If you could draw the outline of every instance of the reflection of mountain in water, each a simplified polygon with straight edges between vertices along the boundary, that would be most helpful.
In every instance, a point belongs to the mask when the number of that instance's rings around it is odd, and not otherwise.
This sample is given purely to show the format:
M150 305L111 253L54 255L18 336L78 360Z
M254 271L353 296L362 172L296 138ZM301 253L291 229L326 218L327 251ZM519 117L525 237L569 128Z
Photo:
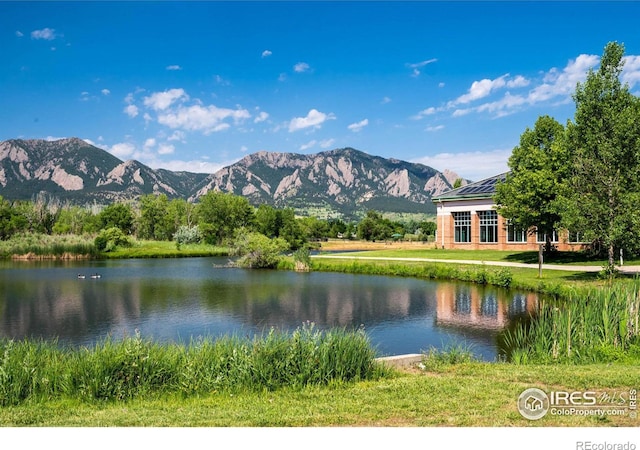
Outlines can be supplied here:
M437 323L441 325L470 328L469 327L492 330L500 330L507 326L509 321L533 311L537 303L537 296L532 293L515 293L500 289L488 287L487 288L472 286L464 284L453 284L443 283L438 285L437 292Z
M132 332L137 328L150 335L171 339L194 335L226 333L240 328L258 330L270 327L292 329L309 320L321 327L358 327L363 323L367 329L393 328L404 337L409 321L421 340L435 326L494 333L508 324L509 319L532 309L535 304L535 294L515 294L508 291L464 284L442 283L407 278L323 273L302 274L282 271L254 271L235 269L213 269L210 262L175 261L119 262L103 269L101 280L77 280L77 267L0 271L0 336L17 339L32 336L82 343L93 342L111 332Z

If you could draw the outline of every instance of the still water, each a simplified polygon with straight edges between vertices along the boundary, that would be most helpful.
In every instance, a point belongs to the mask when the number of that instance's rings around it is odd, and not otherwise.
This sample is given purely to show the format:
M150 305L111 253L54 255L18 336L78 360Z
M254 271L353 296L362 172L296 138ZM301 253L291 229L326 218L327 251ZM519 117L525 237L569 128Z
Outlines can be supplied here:
M493 361L497 356L496 336L511 320L533 309L537 300L535 294L457 283L429 281L407 278L315 272L307 273L253 270L219 267L227 262L227 258L185 258L181 259L144 259L68 262L0 262L0 337L15 339L30 337L50 339L72 345L90 345L110 335L115 338L134 335L138 330L142 337L164 342L189 342L192 338L228 335L252 336L274 327L289 331L308 321L323 329L331 327L364 328L380 355L419 353L432 347L441 348L460 344L470 348L482 359Z

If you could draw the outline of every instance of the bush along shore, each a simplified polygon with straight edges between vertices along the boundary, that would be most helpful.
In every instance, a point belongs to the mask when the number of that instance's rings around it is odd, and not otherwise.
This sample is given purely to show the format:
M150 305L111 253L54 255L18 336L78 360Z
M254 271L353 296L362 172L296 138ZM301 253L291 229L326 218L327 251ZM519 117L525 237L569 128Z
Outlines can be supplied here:
M378 379L390 370L375 361L376 354L363 330L334 329L327 331L317 330L312 323L307 323L289 334L274 329L250 339L228 336L216 339L199 339L187 345L175 344L161 344L141 338L140 334L117 341L108 338L92 347L75 348L60 346L57 342L25 340L20 341L0 340L0 406L17 405L29 400L38 402L62 398L72 398L89 402L132 399L141 396L154 396L162 394L205 395L213 392L272 391L282 387L299 388Z

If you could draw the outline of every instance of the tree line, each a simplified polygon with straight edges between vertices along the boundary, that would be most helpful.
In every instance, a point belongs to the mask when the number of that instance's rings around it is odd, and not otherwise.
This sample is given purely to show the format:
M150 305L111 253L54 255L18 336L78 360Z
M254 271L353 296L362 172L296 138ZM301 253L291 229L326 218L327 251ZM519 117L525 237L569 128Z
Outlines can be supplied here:
M104 238L102 245L132 236L142 240L175 241L179 244L204 243L215 245L230 245L237 230L242 229L261 234L269 238L282 238L292 250L301 248L310 242L334 238L377 240L389 240L400 234L403 238L408 235L425 240L435 233L436 223L428 220L420 222L413 220L402 222L384 218L381 212L369 211L360 222L346 222L341 219L321 219L314 217L297 217L292 208L276 208L265 203L254 208L245 197L212 190L201 197L196 204L182 199L170 199L164 194L150 194L142 196L135 201L114 202L103 207L83 207L75 205L60 205L40 199L33 201L9 201L0 197L0 239L6 240L17 234L28 233L91 235L96 234Z
M533 129L527 128L520 138L519 145L514 148L508 163L510 171L503 182L498 184L495 198L498 212L521 229L543 231L547 236L547 250L551 247L550 237L556 229L566 229L580 236L580 240L588 243L593 252L606 257L608 269L613 270L616 256L620 250L629 255L640 255L640 127L640 99L631 93L628 83L623 83L624 46L615 42L606 45L598 70L589 70L585 82L578 83L573 97L576 107L574 119L563 125L548 115L539 117Z

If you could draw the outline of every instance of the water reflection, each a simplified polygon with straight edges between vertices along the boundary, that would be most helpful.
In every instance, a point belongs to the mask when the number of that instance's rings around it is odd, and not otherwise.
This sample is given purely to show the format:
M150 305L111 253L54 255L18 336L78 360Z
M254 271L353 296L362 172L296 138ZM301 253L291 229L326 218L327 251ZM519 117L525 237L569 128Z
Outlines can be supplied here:
M407 278L326 273L303 273L247 270L213 267L226 261L214 258L190 258L174 260L139 260L80 262L0 263L0 336L18 339L26 337L58 338L62 342L78 345L89 345L109 334L116 337L133 334L137 329L144 336L163 341L187 341L192 337L258 333L272 326L290 330L307 321L315 322L318 327L364 327L382 354L416 353L431 347L441 347L453 342L465 341L475 347L478 355L489 360L496 356L496 335L511 319L533 309L536 295L456 283L441 283ZM90 273L101 273L101 279L90 279ZM85 279L78 279L78 273L88 274Z
M441 325L492 330L500 330L506 327L510 321L517 317L526 315L533 312L537 302L537 295L533 293L516 293L490 287L482 287L460 284L442 283L438 285L437 292L438 301L436 321Z

